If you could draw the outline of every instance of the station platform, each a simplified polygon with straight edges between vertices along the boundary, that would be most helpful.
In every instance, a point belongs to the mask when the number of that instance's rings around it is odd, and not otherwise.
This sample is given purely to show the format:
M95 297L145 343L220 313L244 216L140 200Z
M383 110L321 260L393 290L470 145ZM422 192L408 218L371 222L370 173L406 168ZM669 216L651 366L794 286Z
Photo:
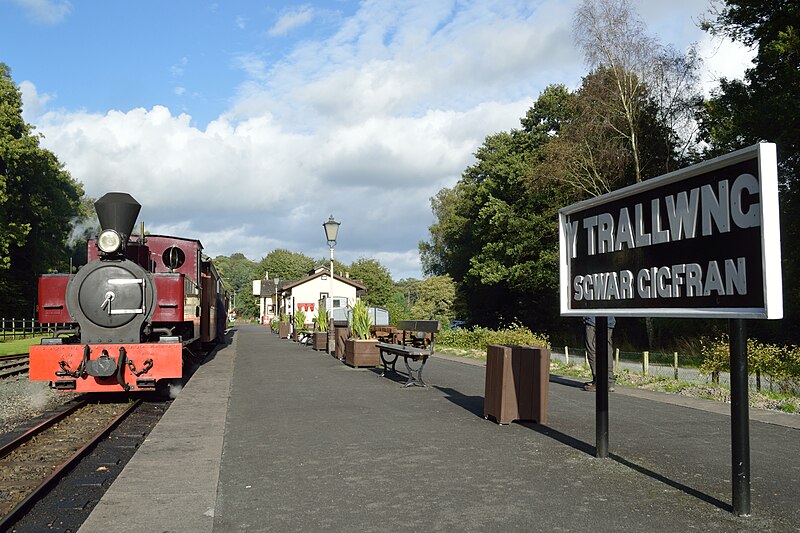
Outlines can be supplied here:
M230 344L220 349L197 370L79 531L85 533L116 531L203 532L272 531L797 531L800 526L800 425L798 416L751 412L751 517L736 517L731 512L730 418L728 405L619 387L610 396L609 459L595 459L595 395L581 390L580 383L551 376L547 425L516 423L502 426L483 418L485 367L443 357L432 357L425 369L426 388L403 388L400 381L379 377L377 369L355 369L322 352L276 337L266 327L238 327Z

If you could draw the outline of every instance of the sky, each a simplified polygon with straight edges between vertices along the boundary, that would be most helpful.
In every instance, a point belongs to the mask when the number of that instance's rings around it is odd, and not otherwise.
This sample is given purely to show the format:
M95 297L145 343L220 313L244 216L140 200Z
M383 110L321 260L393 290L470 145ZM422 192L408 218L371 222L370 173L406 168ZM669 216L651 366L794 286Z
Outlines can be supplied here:
M97 0L0 0L0 61L8 65L23 94L23 117L43 135L42 146L54 152L88 196L97 198L110 191L127 191L143 205L140 217L150 232L199 239L210 257L240 252L256 262L278 247L321 259L330 256L322 225L331 214L341 225L335 249L335 258L347 264L361 258L376 259L397 279L422 276L417 243L429 238L428 228L434 221L430 200L441 188L454 186L487 136L520 127L520 119L548 85L560 82L575 90L588 69L573 41L571 23L579 0L338 0L295 2L266 1L142 0L131 2ZM741 77L753 52L705 34L697 24L709 8L708 0L633 1L651 36L682 51L695 42L704 61L703 86L709 92L719 77Z

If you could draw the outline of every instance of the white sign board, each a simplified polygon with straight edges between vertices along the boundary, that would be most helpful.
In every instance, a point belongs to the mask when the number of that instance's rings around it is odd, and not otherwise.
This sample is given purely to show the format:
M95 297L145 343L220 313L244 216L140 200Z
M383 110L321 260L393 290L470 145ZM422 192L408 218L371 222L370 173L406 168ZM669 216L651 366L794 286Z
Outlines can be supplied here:
M783 314L776 149L774 144L763 143L563 208L559 211L561 314L567 316L592 315L780 319Z

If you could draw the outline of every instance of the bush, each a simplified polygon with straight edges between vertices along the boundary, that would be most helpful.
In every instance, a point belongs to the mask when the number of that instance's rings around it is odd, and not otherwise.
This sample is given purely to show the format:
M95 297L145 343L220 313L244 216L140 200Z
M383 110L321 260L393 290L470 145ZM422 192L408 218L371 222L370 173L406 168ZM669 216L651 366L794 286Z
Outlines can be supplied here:
M327 332L328 326L328 315L327 308L321 307L318 311L317 315L314 319L315 329L318 332Z
M294 326L297 331L303 331L305 328L305 324L306 316L303 310L298 309L295 313L294 318Z
M439 333L437 340L440 345L456 348L467 349L486 350L489 344L505 344L534 346L550 348L550 343L547 335L534 333L528 328L518 324L514 324L507 328L499 330L493 330L481 327L475 327L471 329L444 330Z
M719 374L723 371L729 371L730 365L730 352L728 335L724 334L722 336L714 338L706 337L702 337L700 341L701 347L701 353L703 357L703 361L699 369L702 374L710 374L713 383L719 384Z
M796 393L800 387L800 346L780 346L760 343L757 339L749 338L747 347L748 355L748 371L759 376L763 375L770 376L777 383L779 388L788 393ZM730 354L729 339L726 334L716 338L702 337L701 342L701 351L703 359L700 369L701 373L710 374L713 382L719 384L719 372L730 370Z
M352 319L351 328L352 334L355 339L367 340L370 336L371 321L366 304L360 300L352 307Z

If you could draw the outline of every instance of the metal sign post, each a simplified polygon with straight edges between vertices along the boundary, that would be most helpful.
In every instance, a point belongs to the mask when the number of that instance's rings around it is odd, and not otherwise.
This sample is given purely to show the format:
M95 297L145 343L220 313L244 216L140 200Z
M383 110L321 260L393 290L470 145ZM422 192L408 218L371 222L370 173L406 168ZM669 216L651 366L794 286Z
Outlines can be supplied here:
M596 394L596 458L607 458L609 451L609 440L608 373L608 319L604 316L597 316L595 320L595 364L596 374L595 378Z
M608 391L607 316L730 318L731 358L731 410L733 513L743 516L750 514L749 428L747 355L744 319L779 319L783 317L777 165L776 145L762 143L563 208L559 210L560 296L562 316L596 316L596 457L608 457Z
M734 514L741 516L750 516L750 456L749 433L749 385L747 363L747 338L744 319L730 319L730 351L731 409L732 487L732 501Z

